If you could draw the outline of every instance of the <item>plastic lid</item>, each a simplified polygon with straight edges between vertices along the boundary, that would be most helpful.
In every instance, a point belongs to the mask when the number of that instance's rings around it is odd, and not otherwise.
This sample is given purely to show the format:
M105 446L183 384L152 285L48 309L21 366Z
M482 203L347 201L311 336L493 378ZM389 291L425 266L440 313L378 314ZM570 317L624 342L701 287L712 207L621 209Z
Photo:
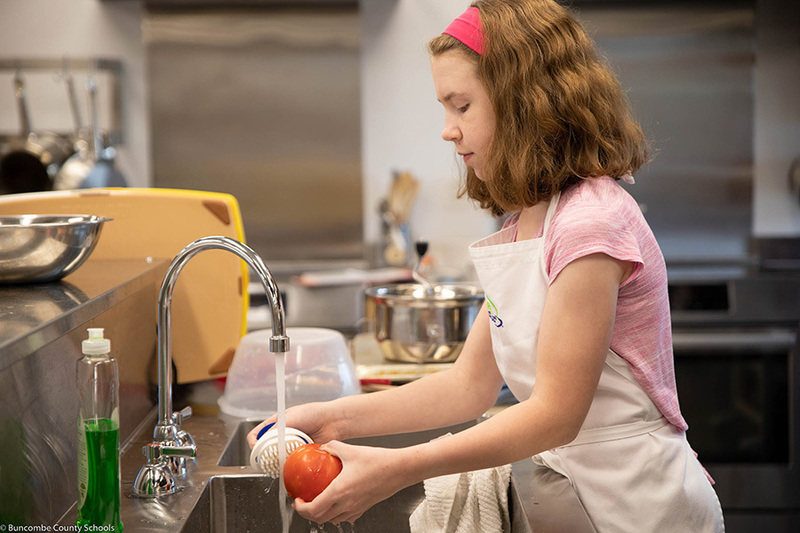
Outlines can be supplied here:
M99 355L108 354L110 351L110 340L104 338L103 336L104 328L88 328L89 339L82 341L82 352L87 355Z

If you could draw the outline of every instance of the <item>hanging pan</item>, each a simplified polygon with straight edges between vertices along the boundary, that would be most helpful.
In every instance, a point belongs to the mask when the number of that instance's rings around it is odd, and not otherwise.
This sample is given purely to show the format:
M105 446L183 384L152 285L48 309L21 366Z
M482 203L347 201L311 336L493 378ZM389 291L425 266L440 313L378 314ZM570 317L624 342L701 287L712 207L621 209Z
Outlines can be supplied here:
M0 160L0 193L16 193L48 190L52 188L52 181L61 165L73 152L71 142L53 133L32 131L27 105L24 81L18 71L14 78L14 89L20 121L20 135L9 147Z
M94 128L87 132L82 122L72 75L65 68L63 76L66 87L75 129L73 143L74 152L63 164L55 177L53 185L53 190L65 190L78 188L84 181L95 165L96 158L95 153L95 138L97 134L94 130L95 123L94 116L94 96L90 91L90 102L89 111L91 115L90 120Z

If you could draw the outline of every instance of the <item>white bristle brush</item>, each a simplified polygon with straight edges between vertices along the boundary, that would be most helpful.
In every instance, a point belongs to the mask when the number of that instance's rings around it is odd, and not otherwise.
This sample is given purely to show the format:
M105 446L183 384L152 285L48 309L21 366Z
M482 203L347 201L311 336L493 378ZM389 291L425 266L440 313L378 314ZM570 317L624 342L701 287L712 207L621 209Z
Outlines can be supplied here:
M262 471L271 477L278 478L280 474L278 440L278 431L275 425L265 426L260 433L257 441L251 452L250 459L251 466ZM285 447L287 456L301 446L313 442L311 438L301 431L296 429L287 427L285 434Z

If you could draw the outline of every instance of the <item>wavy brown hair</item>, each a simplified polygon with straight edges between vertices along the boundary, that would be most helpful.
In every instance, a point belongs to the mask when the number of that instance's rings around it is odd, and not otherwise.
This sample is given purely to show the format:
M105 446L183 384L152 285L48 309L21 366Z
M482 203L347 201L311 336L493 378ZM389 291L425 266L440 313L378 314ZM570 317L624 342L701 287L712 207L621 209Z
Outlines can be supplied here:
M486 180L481 181L470 167L458 195L467 195L497 216L550 199L556 193L585 178L608 176L618 179L627 173L633 173L647 161L647 143L642 129L632 115L627 98L617 79L596 52L594 44L578 21L564 8L551 0L476 0L471 5L479 9L484 41L484 54L479 55L449 35L440 35L429 41L429 51L432 57L456 49L475 61L478 74L491 100L496 118L496 127L488 150Z

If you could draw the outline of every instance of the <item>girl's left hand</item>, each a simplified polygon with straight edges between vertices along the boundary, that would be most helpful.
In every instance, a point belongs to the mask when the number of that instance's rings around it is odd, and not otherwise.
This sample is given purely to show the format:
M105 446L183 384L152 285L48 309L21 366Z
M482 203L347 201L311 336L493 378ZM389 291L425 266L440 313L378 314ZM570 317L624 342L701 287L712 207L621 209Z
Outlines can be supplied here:
M411 484L408 464L405 469L401 467L402 461L398 460L402 452L398 449L391 449L351 445L336 441L330 441L322 447L342 460L343 469L330 485L311 502L305 502L299 498L294 500L293 507L301 516L315 523L331 522L337 524L344 522L352 523L370 508L379 502L388 498L403 488Z

